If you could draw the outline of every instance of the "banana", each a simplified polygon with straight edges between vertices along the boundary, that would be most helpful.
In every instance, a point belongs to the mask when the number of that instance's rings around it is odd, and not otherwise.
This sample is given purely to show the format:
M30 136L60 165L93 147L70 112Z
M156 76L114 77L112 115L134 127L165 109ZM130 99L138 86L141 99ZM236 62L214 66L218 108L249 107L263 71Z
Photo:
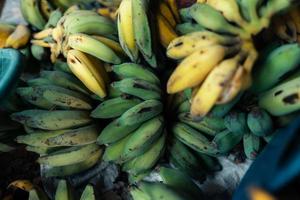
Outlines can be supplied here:
M216 135L213 140L212 143L221 154L226 154L232 149L243 139L243 134L245 133L234 133L228 130L224 130Z
M231 79L236 71L239 65L240 60L241 58L239 54L237 56L223 61L214 68L207 77L197 92L192 100L191 108L191 112L192 116L202 117L208 114L211 109L215 104L220 96L224 88Z
M132 185L137 183L144 179L146 177L150 175L148 174L150 174L152 170L149 170L142 173L136 174L129 174L128 180L131 185L132 183Z
M260 8L258 12L260 17L263 18L260 20L265 20L269 19L274 15L277 13L279 13L286 10L287 9L292 6L294 2L290 0L284 0L282 1L278 0L274 0L269 2L268 3Z
M10 33L13 33L15 29L15 26L8 24L4 23L0 23L0 48L4 48L7 38L12 34Z
M57 27L56 26L60 18L62 18L63 14L60 10L61 9L57 9L53 11L50 14L48 21L45 26L45 30L46 29Z
M132 135L129 135L112 144L107 147L106 148L103 156L103 160L109 162L122 163L122 157L123 151L127 143L128 143L131 136Z
M177 33L175 31L172 26L168 23L167 19L159 13L158 13L156 17L158 29L159 34L160 42L165 48L167 48L171 41L178 37Z
M222 169L222 165L219 162L217 158L201 153L197 152L195 152L200 159L201 160L201 164L206 172L209 173L213 173L219 171L223 170Z
M33 78L35 79L31 79L27 80L27 82L28 86L32 87L37 86L48 85L52 85L53 83L47 79L45 78Z
M176 111L177 113L182 114L180 113L185 113L189 112L190 108L191 105L189 100L185 100L187 101L182 102L178 107Z
M200 25L196 23L188 22L184 22L186 23L178 24L176 27L176 31L180 33L182 35L188 34L193 32L204 31L205 31L205 28Z
M130 188L130 193L133 200L151 200L152 198L147 194L138 188L134 186Z
M23 15L23 16L27 22L36 28L36 29L41 30L43 29L46 23L46 22L41 12L39 7L40 3L40 0L22 0L20 3L21 11Z
M243 112L233 111L226 115L224 119L224 123L227 129L232 132L235 133L246 133L248 132L247 121L247 117L246 113Z
M180 121L190 126L195 129L208 135L214 136L218 133L226 128L224 124L224 120L222 118L214 117L205 117L200 120L202 121L196 121L192 119L189 113L181 113L178 117Z
M110 85L115 88L119 90L124 93L132 95L140 98L144 100L156 99L160 99L161 97L161 91L159 87L158 86L143 80L134 78L126 78L119 81L114 82Z
M165 0L165 1L168 5L171 10L174 17L176 21L177 22L179 23L180 22L180 18L179 14L178 7L176 0Z
M123 164L122 169L123 171L127 171L129 173L138 174L146 172L152 168L153 168L164 152L165 142L166 138L166 134L163 134L157 141L152 144L149 150L148 150L144 153Z
M114 65L113 68L113 72L115 73L122 78L137 78L146 81L150 83L159 85L160 83L160 81L156 75L147 68L141 65L140 65L133 63L124 63L120 65Z
M83 161L94 152L99 150L99 146L95 144L88 144L90 145L79 146L66 148L62 150L60 150L38 158L37 162L44 165L57 166L62 166L66 165L75 164Z
M48 177L67 176L81 172L86 170L90 168L96 164L101 158L102 154L102 150L100 148L99 150L95 152L88 157L83 161L72 165L68 165L56 167L51 167L47 166L47 167L45 170L45 176Z
M132 133L130 138L128 142L125 146L121 157L123 161L127 161L143 154L150 149L153 143L158 140L159 137L161 137L163 131L164 123L163 118L160 116L154 118L149 120L141 125L139 128Z
M133 62L137 62L139 56L139 52L135 38L134 32L133 17L132 0L125 0L121 2L118 13L119 13L117 18L118 32L120 43L123 49Z
M85 94L89 94L87 90L81 82L73 76L67 73L60 71L43 71L40 73L40 77L43 78L47 79L54 84L58 86L64 87L64 88L77 91Z
M250 133L245 133L243 137L243 144L245 155L250 159L255 159L257 155L260 148L260 139L259 137L255 135Z
M109 38L97 35L93 35L93 37L100 41L113 50L121 57L125 57L127 56L125 52L123 50L120 44L112 39L109 39Z
M259 15L257 11L262 1L260 0L254 0L248 1L242 0L238 0L237 3L239 4L241 12L244 18L251 24L255 24L259 23Z
M231 102L219 105L215 105L211 110L209 113L209 116L212 117L219 117L221 118L225 116L239 101L242 95L242 93L241 93L237 95Z
M106 62L116 64L120 64L121 60L112 49L107 46L103 43L89 35L78 33L69 36L68 41L68 45L72 48L76 50L78 50L96 57L97 58Z
M76 77L91 91L103 99L106 95L106 89L105 82L103 77L105 76L99 68L104 67L102 66L95 66L94 64L89 57L85 54L77 50L70 50L67 56L67 60L69 67Z
M123 113L119 119L120 126L121 125L132 125L141 123L146 121L158 115L162 112L163 107L162 103L156 100L147 100L131 108L124 113Z
M185 174L180 171L179 170L165 167L160 167L158 170L159 175L161 176L162 180L163 183L176 189L179 191L183 191L187 194L191 195L193 198L197 199L202 198L203 194L200 188L194 183L192 179Z
M17 49L24 47L29 41L31 35L31 31L30 30L27 26L23 25L17 25L15 29L9 36L6 40L5 47L7 48L11 47Z
M176 123L172 128L172 130L176 138L186 145L198 152L203 153L214 156L218 155L219 151L215 148L207 138L199 132L194 129L183 123Z
M54 9L50 2L47 1L49 0L40 0L40 5L39 5L41 13L45 19L49 19L49 18L51 14L54 10Z
M205 3L209 5L220 12L228 21L235 23L241 27L243 28L247 26L247 22L245 21L241 15L240 11L239 6L236 0L219 1L217 0L207 0Z
M72 199L72 196L70 186L67 182L68 181L61 179L63 180L59 180L55 194L55 200L68 200Z
M80 198L80 200L96 200L95 193L93 186L89 184L89 185L86 186Z
M48 52L46 48L36 45L31 45L30 49L31 53L32 56L39 61L45 60L45 59L49 57L48 54Z
M198 31L200 32L195 32L184 35L185 36L178 37L172 41L169 45L167 49L167 56L174 59L180 59L184 58L202 48L214 45L232 45L238 43L240 39L236 37L221 35L213 32L207 31Z
M143 181L138 184L138 188L140 189L151 197L150 199L170 200L182 200L189 199L185 197L187 196L180 193L180 192L173 188L162 183L147 182Z
M64 24L65 33L67 34L71 34L80 33L91 35L108 35L116 33L116 29L115 25L112 21L105 17L99 15L93 11L86 11L78 10L80 11L76 11L76 14L68 15ZM95 14L87 14L87 12L91 12Z
M208 46L200 48L196 51L187 57L180 63L172 74L168 81L167 86L167 91L169 94L176 93L185 89L197 86L203 81L212 70L214 71L220 67L216 67L217 64L223 60L227 53L231 51L229 48L223 46L217 45L211 45L213 46ZM229 61L223 62L222 66ZM211 73L208 77L212 76ZM216 68L213 70L214 66Z
M167 3L163 1L162 0L159 4L159 13L167 19L168 23L173 27L177 26L176 25L176 21L175 17L174 17L172 12Z
M40 156L50 154L48 153L52 153L61 149L61 147L48 147L32 146L27 146L25 147L26 151L28 151L33 152L39 154Z
M103 102L96 108L92 111L91 116L94 118L111 118L118 117L124 113L126 111L132 107L137 105L137 104L141 103L141 100L135 98L129 97L123 96L125 97L118 97L111 99L109 99Z
M57 71L61 71L67 73L72 74L72 72L69 67L67 63L68 62L60 61L62 60L57 60L54 64L53 69Z
M91 122L93 120L89 117L89 113L85 111L67 111L57 110L49 112L50 111L40 110L36 110L26 110L21 112L13 113L11 116L12 120L17 121L28 126L33 128L37 128L47 130L58 130L62 129L73 128L85 125Z
M247 123L250 130L254 135L259 136L265 136L269 134L273 131L273 122L271 117L266 111L262 109L257 107L258 108L254 108L248 113L247 118Z
M207 29L215 31L215 32L232 34L234 35L238 35L243 38L249 38L249 34L242 29L233 25L231 25L221 13L209 5L207 4L202 4L198 3L188 8L185 8L189 14L192 19L193 19L199 24Z
M277 48L271 52L265 57L264 57L262 62L258 66L254 73L255 74L253 82L252 90L257 93L265 91L269 89L284 78L286 74L295 69L299 66L300 60L300 45L296 43L297 44L289 44L283 45Z
M2 152L6 153L4 152L9 152L15 150L15 148L11 146L0 142L0 154Z
M125 137L129 134L133 132L135 130L140 126L140 123L135 124L127 126L126 125L122 125L119 123L119 119L118 118L108 124L102 131L100 135L97 140L97 143L100 144L109 144L114 143L120 140Z

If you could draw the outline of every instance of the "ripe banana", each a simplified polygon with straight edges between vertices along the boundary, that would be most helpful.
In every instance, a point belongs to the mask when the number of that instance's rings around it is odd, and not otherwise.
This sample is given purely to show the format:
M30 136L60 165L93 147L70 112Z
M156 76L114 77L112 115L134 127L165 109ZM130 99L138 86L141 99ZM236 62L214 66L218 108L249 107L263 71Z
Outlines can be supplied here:
M164 18L165 16L165 18L172 27L175 27L176 25L176 20L174 16L173 15L172 11L169 7L167 3L163 1L162 0L159 4L159 12Z
M247 123L250 130L254 135L259 136L265 136L270 134L273 130L273 122L270 115L264 110L260 108L253 108L248 114L247 119Z
M5 44L7 39L15 29L15 26L5 23L0 23L0 48L4 48Z
M159 34L160 42L165 48L167 48L171 41L178 37L177 33L175 31L164 16L161 15L163 14L158 13L156 17Z
M9 36L6 40L5 47L8 48L12 47L13 48L18 49L23 47L27 44L29 40L31 35L31 31L30 30L27 26L23 25L17 25L15 29Z

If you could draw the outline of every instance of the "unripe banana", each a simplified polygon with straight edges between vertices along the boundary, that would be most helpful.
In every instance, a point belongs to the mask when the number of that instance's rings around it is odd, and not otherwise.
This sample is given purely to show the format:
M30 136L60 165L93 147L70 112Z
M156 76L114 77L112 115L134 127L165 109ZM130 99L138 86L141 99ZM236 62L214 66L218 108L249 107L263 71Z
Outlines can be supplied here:
M140 126L140 123L135 124L127 126L126 125L122 125L120 124L118 119L115 119L115 120L111 122L103 129L98 138L97 141L98 144L109 144L114 143L120 140L125 137L129 134L133 132L135 130Z
M32 56L39 61L41 61L49 57L47 49L43 47L36 45L31 45L30 49L31 53Z
M45 25L45 29L52 28L56 27L57 23L58 22L61 17L62 19L63 13L59 10L61 9L57 9L53 11L52 11L49 17L47 24Z
M151 200L151 197L143 191L138 188L133 186L132 188L131 186L130 192L131 196L133 199L134 200Z
M260 108L253 108L250 113L248 113L247 119L247 123L250 130L254 135L261 136L265 136L269 134L273 131L273 122L269 114L264 110Z
M215 136L212 142L213 146L215 146L221 154L225 154L229 152L232 149L241 141L243 137L243 133L234 133L228 130L224 130Z
M247 133L248 131L247 122L247 118L246 113L235 111L234 113L234 111L225 116L224 121L224 123L227 129L232 132L235 133Z
M112 83L112 87L113 87L117 89L124 93L132 95L140 98L144 100L156 99L160 99L161 97L161 91L159 87L158 86L143 80L134 78L125 78L120 81L114 82Z
M196 152L195 152L200 159L201 160L201 164L206 172L209 173L213 173L219 171L221 171L223 167L222 166L219 162L217 158L215 157L210 156L202 153Z
M39 5L41 13L45 19L49 19L50 16L54 9L51 3L47 0L40 0L40 5Z
M9 48L10 47L17 49L20 48L24 47L29 41L31 35L31 31L30 30L27 26L23 25L18 25L14 31L15 32L12 32L6 40L5 47Z
M46 23L46 22L41 12L39 7L40 3L40 0L22 0L20 5L23 16L24 17L26 21L39 30L42 30L44 27Z
M72 196L70 189L70 185L65 181L67 180L63 180L63 179L59 181L57 187L55 194L55 200L68 200L72 198L71 196Z
M122 158L123 161L127 161L143 154L150 149L150 148L154 142L158 140L159 137L161 137L163 131L164 125L163 119L160 115L144 123L136 130L132 133L130 138L128 142L125 146L123 151Z
M236 96L231 102L224 104L219 105L215 105L212 109L209 114L209 116L214 117L219 117L221 118L225 116L237 103L240 99L242 95L243 94L240 94Z
M114 40L112 39L107 38L109 37L98 36L100 35L94 35L93 37L100 41L113 50L121 57L125 57L127 56L125 52L123 50L120 44Z
M134 98L128 97L124 96L126 97L118 97L111 99L109 99L103 102L96 108L92 111L91 116L95 118L111 118L118 117L124 113L126 111L132 107L142 102L141 100Z
M80 200L96 200L95 193L93 186L89 184L89 185L86 186L80 198Z
M191 104L189 100L185 100L187 101L182 102L178 107L176 111L177 113L181 114L182 113L186 113L190 111L190 108Z
M55 61L53 68L55 69L53 70L60 71L67 73L72 74L72 72L67 63L68 62L64 62L60 60L56 60L56 63Z
M145 67L134 63L124 63L120 65L114 65L113 67L113 71L122 78L137 78L148 82L154 84L160 84L160 80L158 78L155 74Z
M31 87L36 86L49 85L53 84L52 82L45 78L33 78L35 79L31 79L27 80L28 87L29 86Z
M251 159L255 159L257 155L260 148L260 139L259 137L255 135L250 133L245 133L243 137L243 143L244 151L247 157L247 158Z
M200 25L196 23L188 22L184 22L186 23L178 24L176 27L176 31L180 33L182 35L188 34L194 32L203 31L206 29Z
M146 121L158 115L162 112L163 107L162 103L156 100L147 100L135 106L128 110L124 113L122 115L119 119L120 124L123 125L132 125L141 123Z

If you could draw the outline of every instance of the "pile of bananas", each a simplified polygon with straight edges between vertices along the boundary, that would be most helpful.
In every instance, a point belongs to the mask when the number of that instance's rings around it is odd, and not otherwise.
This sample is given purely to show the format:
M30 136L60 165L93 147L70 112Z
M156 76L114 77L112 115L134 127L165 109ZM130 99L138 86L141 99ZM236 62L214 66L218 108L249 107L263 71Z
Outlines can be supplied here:
M160 82L158 78L149 68L132 63L125 63L111 67L113 71L121 80L111 83L111 91L109 97L104 100L97 108L92 111L91 116L95 118L108 119L113 119L102 131L97 140L98 144L107 146L103 158L106 161L122 164L122 170L127 171L130 175L137 176L142 173L144 174L153 168L164 153L166 137L164 117L162 115L163 109L163 105L161 101L162 94Z
M180 25L183 30L190 32L173 40L169 45L167 49L167 56L174 59L183 59L171 76L168 81L167 92L171 94L179 92L188 89L192 89L193 93L191 101L191 115L196 118L201 118L208 114L215 104L226 104L231 101L242 91L250 87L251 83L251 74L253 66L257 58L257 53L251 37L256 35L270 24L271 17L277 13L288 8L292 5L292 1L269 1L265 4L261 1L234 1L236 0L224 1L211 0L205 1L199 0L199 2L188 8L179 10L184 23Z
M39 186L34 184L27 180L17 180L13 182L7 187L14 189L14 190L19 189L25 191L29 193L28 199L31 200L47 200L49 199L46 194ZM70 186L66 180L62 179L58 181L58 182L56 190L54 197L55 200L71 200L75 198L76 197L76 193L74 189ZM80 200L96 200L94 188L92 185L88 184L83 191L81 195ZM8 196L7 194L7 198L13 198L13 195L9 194Z
M17 88L17 94L26 102L28 102L28 109L20 112L12 113L11 118L19 123L23 124L25 130L28 134L16 137L16 141L27 145L26 149L40 154L39 163L45 166L45 176L65 176L80 172L89 168L96 164L101 159L102 153L102 148L95 143L99 133L99 129L90 116L90 111L92 108L92 102L89 96L88 90L83 86L81 82L72 75L61 71L42 71L39 77L27 81L27 86Z

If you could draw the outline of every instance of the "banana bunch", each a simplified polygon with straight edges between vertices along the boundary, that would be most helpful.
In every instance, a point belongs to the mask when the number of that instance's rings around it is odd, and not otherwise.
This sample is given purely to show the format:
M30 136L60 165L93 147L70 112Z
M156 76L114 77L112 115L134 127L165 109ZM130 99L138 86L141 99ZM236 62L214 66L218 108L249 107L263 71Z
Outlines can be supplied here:
M178 36L175 29L176 25L180 22L180 19L176 1L174 0L164 0L159 3L159 7L158 11L156 15L157 27L159 35L161 45L166 48L167 48L171 41L178 37Z
M21 24L14 26L16 25L13 25L5 23L0 23L0 48L10 48L19 49L23 48L27 45L29 41L31 36L31 32L29 28L26 26Z
M102 131L97 140L98 144L107 146L103 156L104 160L122 165L122 170L128 172L133 175L138 175L147 171L153 168L164 152L166 139L165 124L162 114L163 106L161 99L162 92L160 88L160 81L156 75L148 68L132 63L124 63L120 65L114 65L112 69L116 76L119 77L119 81L115 81L111 85L110 91L107 98L103 99L99 106L92 111L91 116L95 118L106 119L111 119L111 121Z
M271 26L277 36L277 37L286 42L291 43L297 42L300 43L300 7L298 6L293 7L288 13L284 14L285 15L278 16L272 20L272 24Z
M12 114L11 117L14 121L21 123L28 134L19 136L15 139L19 143L27 144L26 149L40 154L38 161L45 169L45 175L50 177L53 176L65 176L74 174L85 170L96 164L101 158L103 152L101 147L95 143L99 134L99 129L93 121L89 112L92 108L92 102L87 89L80 81L70 74L60 71L42 71L39 77L27 81L27 87L21 87L17 88L17 92L22 99L28 103L29 109Z
M241 92L249 88L252 81L251 72L258 55L258 54L251 37L257 35L261 30L269 25L271 17L280 11L287 9L292 3L292 1L269 1L266 5L259 1L235 1L237 0L223 1L212 0L204 1L200 0L190 8L180 9L181 19L185 22L177 26L178 32L182 32L184 35L173 40L167 47L167 57L181 61L169 79L167 86L167 93L172 94L189 89L193 89L190 112L194 118L201 118L207 115L216 104L225 104L231 101Z
M157 67L157 61L156 56L154 52L152 27L149 7L151 6L150 1L144 0L123 0L120 5L118 11L117 21L119 40L122 47L131 60L133 62L138 63L140 60L140 53L148 64L153 67Z
M154 200L158 199L165 200L189 200L204 199L203 194L200 188L195 184L191 178L187 176L179 170L174 169L167 167L162 166L157 169L157 173L159 174L162 180L161 182L151 182L143 181L139 182L134 186L131 187L130 191L131 195L134 200L143 200L141 199Z

